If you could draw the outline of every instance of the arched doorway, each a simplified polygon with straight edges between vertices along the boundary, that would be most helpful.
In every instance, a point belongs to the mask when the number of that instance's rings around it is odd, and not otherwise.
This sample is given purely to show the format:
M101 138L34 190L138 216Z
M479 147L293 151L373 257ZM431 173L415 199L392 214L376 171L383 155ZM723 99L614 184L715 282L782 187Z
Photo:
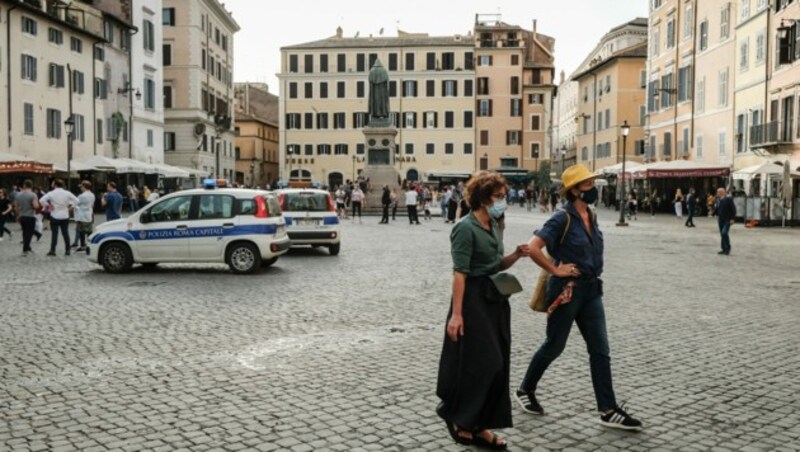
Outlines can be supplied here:
M331 190L343 184L344 182L342 173L338 172L331 172L328 177L328 186Z
M412 168L407 171L406 178L409 182L418 181L419 179L419 174L417 170Z

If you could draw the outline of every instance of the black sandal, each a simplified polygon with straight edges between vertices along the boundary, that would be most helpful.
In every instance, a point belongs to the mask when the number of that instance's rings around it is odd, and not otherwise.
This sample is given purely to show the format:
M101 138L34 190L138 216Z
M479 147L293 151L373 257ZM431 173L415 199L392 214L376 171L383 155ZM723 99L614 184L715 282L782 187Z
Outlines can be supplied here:
M475 434L472 434L472 438L468 438L458 434L464 432L468 432L469 431L457 429L455 424L449 421L445 421L449 433L452 439L457 443L463 445L472 445L475 438Z
M477 432L473 432L472 445L481 448L492 450L506 450L508 446L508 442L498 443L499 436L491 432L492 436L492 440L490 441L487 440Z

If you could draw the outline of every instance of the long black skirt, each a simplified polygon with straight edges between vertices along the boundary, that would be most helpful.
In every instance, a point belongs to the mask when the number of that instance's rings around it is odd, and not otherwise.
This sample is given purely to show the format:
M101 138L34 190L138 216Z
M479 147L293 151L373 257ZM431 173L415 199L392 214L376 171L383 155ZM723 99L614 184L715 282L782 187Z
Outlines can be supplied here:
M455 221L457 212L458 204L456 201L451 198L447 205L447 217L448 221L454 222Z
M438 374L437 394L441 401L437 409L438 415L445 420L454 423L461 428L472 431L512 427L511 404L509 390L510 366L510 308L507 298L498 297L487 277L467 278L462 309L462 315L464 319L464 335L454 342L445 333ZM452 314L452 303L447 316L448 322Z

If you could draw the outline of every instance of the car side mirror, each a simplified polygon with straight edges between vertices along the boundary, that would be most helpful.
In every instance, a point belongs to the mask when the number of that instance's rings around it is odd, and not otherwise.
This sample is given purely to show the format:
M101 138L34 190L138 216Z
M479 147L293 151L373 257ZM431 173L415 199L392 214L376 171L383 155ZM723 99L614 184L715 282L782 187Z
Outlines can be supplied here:
M139 222L143 224L149 223L151 220L150 213L149 211L145 211L140 214L139 218Z

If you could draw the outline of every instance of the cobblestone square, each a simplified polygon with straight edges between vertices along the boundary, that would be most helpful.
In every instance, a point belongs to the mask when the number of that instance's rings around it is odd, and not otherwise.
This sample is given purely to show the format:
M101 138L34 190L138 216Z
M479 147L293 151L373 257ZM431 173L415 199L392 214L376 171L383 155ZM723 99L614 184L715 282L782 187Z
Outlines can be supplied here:
M400 215L390 226L378 225L379 218L366 217L363 224L344 223L342 253L334 258L325 250L297 249L254 276L233 276L224 265L167 265L123 275L109 275L79 255L46 258L50 230L35 247L36 255L22 259L18 225L10 225L15 236L0 243L0 365L0 450L20 450L292 450L458 450L435 413L435 378L449 300L451 277L449 226L437 218L412 227ZM506 430L512 450L799 450L800 442L800 230L733 228L731 257L718 256L719 242L715 219L699 218L693 230L672 216L641 216L627 228L615 228L616 212L600 208L599 215L606 240L605 301L616 393L646 425L641 433L610 431L598 426L585 347L575 328L565 351L547 372L537 393L548 415L530 417L514 406L515 428ZM545 317L526 307L538 270L531 261L520 262L512 269L526 289L512 298L512 388L519 384L529 359L544 337ZM548 216L512 206L507 215L506 247L525 241Z

